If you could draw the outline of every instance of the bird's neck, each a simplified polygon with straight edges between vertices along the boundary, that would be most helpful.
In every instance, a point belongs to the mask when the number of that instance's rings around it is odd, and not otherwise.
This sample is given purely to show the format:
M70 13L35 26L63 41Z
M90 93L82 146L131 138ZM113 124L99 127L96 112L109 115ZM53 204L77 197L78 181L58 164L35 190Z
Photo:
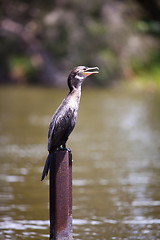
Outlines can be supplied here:
M70 99L79 105L81 94L81 86L77 87L79 88L73 88L71 92L70 90L70 93L68 95Z

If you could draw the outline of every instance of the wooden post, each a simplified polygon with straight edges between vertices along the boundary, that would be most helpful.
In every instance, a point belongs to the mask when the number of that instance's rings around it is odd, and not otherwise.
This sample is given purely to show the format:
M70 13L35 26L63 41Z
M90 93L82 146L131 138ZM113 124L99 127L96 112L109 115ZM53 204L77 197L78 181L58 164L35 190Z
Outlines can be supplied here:
M50 169L50 240L71 240L72 238L72 155L70 151L64 150L59 150L54 153Z

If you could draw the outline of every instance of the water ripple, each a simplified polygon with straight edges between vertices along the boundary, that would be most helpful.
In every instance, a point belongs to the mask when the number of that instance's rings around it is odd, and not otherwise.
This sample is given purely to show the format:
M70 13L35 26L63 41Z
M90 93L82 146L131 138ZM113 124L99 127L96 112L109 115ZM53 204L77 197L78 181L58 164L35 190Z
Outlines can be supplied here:
M35 229L48 229L49 223L49 221L47 220L23 220L19 221L21 220L14 221L6 220L8 221L0 222L0 229L5 229L12 230L10 229L14 230L12 229L18 230Z
M34 144L30 145L20 146L16 144L7 144L9 145L1 146L0 149L0 157L3 157L7 155L10 155L15 158L16 157L25 158L25 157L29 158L33 158L34 155L34 158L41 158L45 156L46 152L46 146L42 144Z

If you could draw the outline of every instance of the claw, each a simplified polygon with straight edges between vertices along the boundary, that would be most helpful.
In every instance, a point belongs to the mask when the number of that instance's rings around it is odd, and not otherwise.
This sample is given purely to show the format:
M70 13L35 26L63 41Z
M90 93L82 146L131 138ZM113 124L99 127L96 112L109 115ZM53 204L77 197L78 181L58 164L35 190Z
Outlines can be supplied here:
M64 146L61 146L58 148L58 152L59 151L65 150L69 152L72 151L66 147L66 145L62 145Z

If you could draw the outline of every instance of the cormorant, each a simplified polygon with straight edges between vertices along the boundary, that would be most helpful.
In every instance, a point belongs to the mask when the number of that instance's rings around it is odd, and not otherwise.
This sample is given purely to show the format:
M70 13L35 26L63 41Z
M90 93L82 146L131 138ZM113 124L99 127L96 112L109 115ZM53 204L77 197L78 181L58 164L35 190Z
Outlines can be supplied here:
M90 75L94 73L98 73L99 68L97 67L92 67L78 66L73 69L69 75L68 80L69 93L64 99L56 111L51 120L49 125L48 136L48 149L49 153L46 161L42 175L41 182L47 175L49 170L53 152L62 146L62 149L67 149L66 147L66 143L75 125L78 111L81 93L81 87L84 79Z

